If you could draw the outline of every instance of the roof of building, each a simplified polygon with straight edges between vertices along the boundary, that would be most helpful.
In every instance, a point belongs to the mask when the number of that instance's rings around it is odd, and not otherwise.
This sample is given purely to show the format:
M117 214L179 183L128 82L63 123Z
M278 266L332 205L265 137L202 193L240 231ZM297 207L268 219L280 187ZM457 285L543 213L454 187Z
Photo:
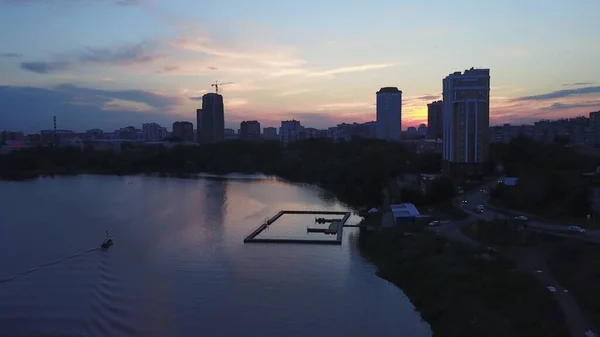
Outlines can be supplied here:
M507 177L503 179L503 184L509 186L515 186L517 184L518 178L514 177Z
M402 204L395 204L391 205L391 209L393 214L395 218L402 217L412 217L419 216L420 214L416 207L411 203L406 203Z
M384 93L401 93L403 92L396 87L382 87L377 93L377 94Z

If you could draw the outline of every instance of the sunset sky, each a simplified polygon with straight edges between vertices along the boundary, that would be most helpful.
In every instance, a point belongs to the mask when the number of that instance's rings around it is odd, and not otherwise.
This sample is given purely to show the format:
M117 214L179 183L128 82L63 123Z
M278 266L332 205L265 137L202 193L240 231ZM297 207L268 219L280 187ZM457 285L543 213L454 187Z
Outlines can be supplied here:
M525 123L540 119L585 115L600 108L600 0L506 0L502 1L462 0L380 0L375 2L359 0L72 0L0 0L0 129L31 131L52 127L52 116L57 116L60 128L81 131L98 127L109 131L129 125L139 126L145 122L157 122L168 127L176 120L195 121L195 110L201 103L197 98L210 90L215 80L235 83L221 87L225 102L226 126L237 129L242 120L259 120L263 126L278 126L282 119L299 119L303 125L321 128L344 122L361 122L375 120L375 92L382 86L396 86L403 91L403 129L426 121L426 104L441 97L442 79L450 73L476 67L491 68L491 123Z

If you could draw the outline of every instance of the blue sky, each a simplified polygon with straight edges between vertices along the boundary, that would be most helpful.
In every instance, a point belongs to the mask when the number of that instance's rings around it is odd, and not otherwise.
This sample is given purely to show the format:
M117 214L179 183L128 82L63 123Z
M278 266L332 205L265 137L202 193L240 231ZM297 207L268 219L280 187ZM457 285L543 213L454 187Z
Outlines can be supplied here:
M377 2L350 0L314 1L228 0L210 1L172 0L0 0L0 129L34 131L51 126L52 116L56 115L62 128L82 130L98 127L110 130L130 124L137 125L151 121L169 125L175 120L193 120L199 101L190 99L213 89L209 85L216 80L235 83L222 87L226 105L226 124L236 129L242 120L257 119L265 126L277 126L282 119L299 118L306 126L327 127L340 122L369 121L375 118L375 92L382 86L397 86L404 92L403 119L404 128L426 121L426 103L440 95L442 78L450 73L473 67L491 68L491 123L523 123L538 119L584 115L600 109L600 21L600 0L454 1L381 0Z

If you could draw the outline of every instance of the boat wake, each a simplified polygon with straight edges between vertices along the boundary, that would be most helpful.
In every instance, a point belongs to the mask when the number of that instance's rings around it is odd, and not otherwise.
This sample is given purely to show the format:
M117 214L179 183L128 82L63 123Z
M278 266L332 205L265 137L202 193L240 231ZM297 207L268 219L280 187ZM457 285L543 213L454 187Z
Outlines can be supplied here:
M91 311L86 330L86 336L132 336L136 335L135 331L131 325L130 320L132 313L131 307L127 305L123 295L125 291L123 282L115 276L110 267L110 254L104 254L100 263L100 268L98 282L94 288L91 300Z
M15 280L16 279L23 276L27 275L40 270L44 268L58 264L81 256L102 249L100 248L95 248L83 252L66 257L60 260L40 265L40 266L18 274L12 277L7 278L3 279L0 279L0 284Z

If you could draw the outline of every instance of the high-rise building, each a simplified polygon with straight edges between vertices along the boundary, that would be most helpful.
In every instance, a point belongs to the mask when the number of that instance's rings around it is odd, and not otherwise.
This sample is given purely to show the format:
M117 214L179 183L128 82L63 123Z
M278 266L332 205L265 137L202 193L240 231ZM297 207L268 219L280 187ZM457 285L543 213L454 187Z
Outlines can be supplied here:
M196 112L196 141L197 143L201 143L200 128L200 124L202 116L202 109L197 109Z
M402 92L396 87L384 87L377 92L376 107L377 138L392 141L401 141L401 122L402 100Z
M197 109L197 121L198 143L210 143L219 142L224 140L224 113L223 96L216 93L208 93L202 96L202 109Z
M589 125L593 136L591 138L593 139L592 144L593 142L592 146L597 147L600 145L600 110L598 111L589 113Z
M172 136L186 142L193 142L194 140L194 133L193 124L190 122L182 121L178 121L174 123L173 122Z
M156 142L161 141L163 140L162 135L161 127L159 124L155 123L146 123L142 125L142 132L144 140L148 142Z
M277 128L273 127L265 127L263 130L263 138L266 140L277 140L278 138L277 132Z
M245 140L256 140L260 139L261 133L260 123L259 122L254 120L255 121L242 121L240 124L240 131L239 133L240 139Z
M301 139L305 139L304 128L299 121L293 120L286 121L281 121L281 126L279 130L280 141L285 144L291 143Z
M489 155L489 109L490 69L477 69L471 68L463 73L456 72L446 77L443 81L443 139L444 143L443 158L443 171L453 175L457 174L464 176L482 175L487 167Z
M169 135L168 131L166 127L161 127L160 130L160 139L163 140L169 137Z
M427 138L431 139L435 139L442 138L443 132L443 101L439 100L440 101L435 101L427 105L428 109Z

